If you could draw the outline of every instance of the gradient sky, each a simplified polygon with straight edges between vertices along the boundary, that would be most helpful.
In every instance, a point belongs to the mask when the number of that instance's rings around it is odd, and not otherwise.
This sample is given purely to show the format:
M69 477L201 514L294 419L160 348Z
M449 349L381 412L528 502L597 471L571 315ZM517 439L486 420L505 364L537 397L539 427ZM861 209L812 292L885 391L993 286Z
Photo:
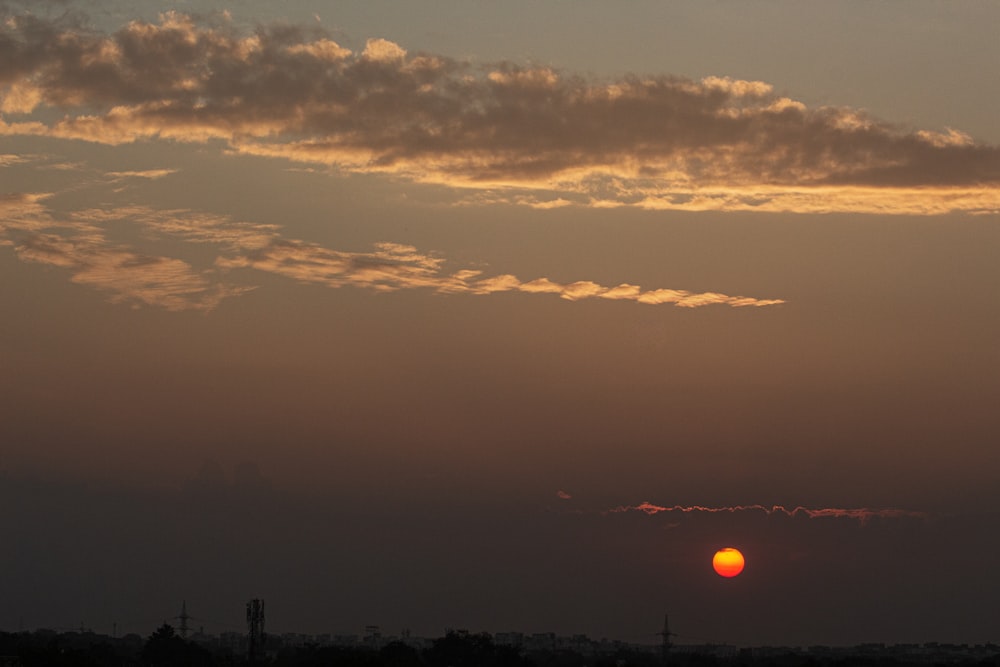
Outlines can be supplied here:
M245 600L265 597L272 631L357 633L366 623L436 637L446 629L573 633L653 643L666 611L681 643L1000 642L995 555L1000 547L1000 127L1000 4L989 2L383 2L8 2L0 2L0 319L0 629L80 626L147 633L186 604L207 631L238 630ZM724 545L744 551L747 570L731 581L713 574L710 557Z

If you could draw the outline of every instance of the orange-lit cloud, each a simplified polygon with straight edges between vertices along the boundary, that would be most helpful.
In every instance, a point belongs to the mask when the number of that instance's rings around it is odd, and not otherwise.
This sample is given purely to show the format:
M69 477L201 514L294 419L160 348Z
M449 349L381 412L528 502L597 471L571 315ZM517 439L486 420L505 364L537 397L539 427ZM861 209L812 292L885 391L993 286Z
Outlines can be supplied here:
M56 215L43 203L53 195L47 193L7 195L0 197L0 245L11 246L22 261L49 265L70 271L70 281L97 289L109 295L110 301L135 306L154 306L173 311L213 309L225 298L242 294L254 287L226 284L214 269L198 269L183 259L150 252L141 252L129 244L111 239L108 222L126 220L142 224L157 217L169 229L171 220L184 232L195 235L203 219L193 213L183 222L177 221L177 212L166 211L159 214L140 207L111 210L94 209L63 216ZM229 241L233 233L220 223L212 240L217 243Z
M93 287L110 294L110 300L114 303L157 306L174 311L194 309L211 310L223 299L240 293L248 288L228 287L193 269L188 263L176 258L141 254L130 249L109 243L100 234L79 234L68 237L56 234L32 234L15 245L16 254L23 260L51 265L70 270L72 282Z
M541 208L564 206L632 206L664 209L937 214L948 212L990 213L1000 211L1000 150L952 129L907 131L851 108L811 107L777 93L767 83L710 76L699 81L667 76L596 80L547 68L501 63L483 66L431 54L412 53L385 39L371 39L359 53L344 48L314 27L263 26L250 36L223 22L206 23L169 11L157 23L131 22L112 35L98 34L75 25L8 12L0 28L0 134L41 135L112 144L159 138L188 142L225 141L234 152L328 165L345 171L381 173L483 193L484 200L520 203Z
M46 207L42 202L52 194L50 193L8 193L0 196L0 224L11 226L20 220L36 219L45 217L47 213Z
M118 180L130 178L138 178L150 180L156 180L178 172L174 169L155 169L153 170L112 171L105 173L107 177Z
M388 242L378 243L372 252L341 251L281 236L278 226L234 221L227 217L184 210L157 210L147 207L133 206L108 210L86 210L73 215L74 220L93 224L99 221L128 220L143 226L152 234L173 237L192 242L220 244L227 252L216 259L215 266L222 269L250 268L287 277L305 283L315 283L335 288L347 286L361 287L385 292L406 289L423 288L446 294L487 294L510 291L553 294L570 301L596 297L617 300L629 300L649 304L669 304L686 308L717 304L739 307L759 307L783 304L783 300L666 289L643 290L636 285L603 286L587 280L564 284L541 278L525 282L508 273L484 278L481 271L469 269L448 270L445 258L421 252L412 246Z
M0 245L13 245L12 235L17 234L23 234L40 231L54 224L43 201L50 197L51 193L11 193L0 196Z
M28 159L24 156L13 154L0 154L0 167L5 167L26 162Z
M85 209L58 216L44 204L50 193L0 196L0 245L12 246L21 260L59 267L72 272L71 281L104 290L114 302L163 307L169 310L210 310L225 299L252 290L254 285L235 285L231 280L239 269L251 269L333 288L351 286L383 292L421 288L444 294L488 295L499 292L548 293L569 301L597 298L692 308L716 304L737 307L761 307L785 303L780 299L768 299L671 289L643 289L635 285L604 286L588 280L562 284L543 277L525 282L510 273L484 277L481 269L451 268L445 258L404 244L384 242L367 252L336 250L282 235L280 226L233 220L227 216L184 209L159 209L136 205ZM140 250L135 239L115 240L115 229L137 229L148 243L173 242L171 248L182 254L187 244L216 245L217 253L209 265L199 268L186 258L164 255L159 244L157 252ZM169 170L107 174L114 181L127 177L160 178L169 175Z
M606 287L589 281L560 284L545 278L524 282L509 273L482 279L479 270L464 269L450 272L445 269L445 259L421 253L415 247L391 243L379 243L373 252L349 252L333 250L318 245L292 240L276 239L266 247L236 257L220 257L215 263L225 269L251 268L288 277L304 283L314 283L336 288L351 285L385 292L403 289L424 288L445 294L474 294L485 295L500 292L550 293L571 301L590 298L623 299L652 304L668 303L680 307L689 308L717 304L739 307L762 307L785 303L780 299L765 299L709 293L694 293L683 290L642 290L635 286ZM662 293L670 293L670 299L660 298Z
M675 505L671 506L660 506L647 501L637 505L619 506L600 513L604 515L636 512L652 515L663 513L712 513L762 512L769 515L776 514L791 517L803 516L811 519L818 518L844 518L858 520L864 523L876 518L925 518L929 515L923 512L889 508L878 509L866 508L810 508L799 506L790 509L780 505L765 506L759 504L715 507L694 505L690 506Z
M74 224L107 225L114 222L130 223L139 226L152 238L172 238L193 243L205 243L218 245L228 251L237 252L265 247L277 237L280 228L276 225L235 221L227 216L196 211L188 209L157 209L147 206L132 205L117 207L86 209L72 213L70 217Z

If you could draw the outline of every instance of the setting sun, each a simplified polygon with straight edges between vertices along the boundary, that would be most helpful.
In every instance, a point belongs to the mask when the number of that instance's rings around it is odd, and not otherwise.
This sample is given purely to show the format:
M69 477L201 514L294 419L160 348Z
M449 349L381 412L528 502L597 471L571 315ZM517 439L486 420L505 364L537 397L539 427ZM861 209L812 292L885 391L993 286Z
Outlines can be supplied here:
M745 563L744 557L740 551L734 548L726 547L716 552L713 558L712 564L714 569L720 576L729 578L737 576L743 571Z

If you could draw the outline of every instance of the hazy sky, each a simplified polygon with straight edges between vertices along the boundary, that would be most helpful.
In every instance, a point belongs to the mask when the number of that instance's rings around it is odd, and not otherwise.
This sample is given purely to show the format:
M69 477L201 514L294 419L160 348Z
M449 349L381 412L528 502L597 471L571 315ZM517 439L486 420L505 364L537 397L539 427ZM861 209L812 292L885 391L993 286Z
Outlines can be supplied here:
M652 642L667 611L680 643L998 642L994 554L1000 546L1000 128L1000 4L991 2L312 2L71 2L0 2L0 522L0 627L88 627L148 633L182 604L210 631L239 630L244 601L264 596L273 631L357 633L366 623L435 637L446 629L574 633ZM744 551L747 570L733 581L714 575L710 557L724 545Z

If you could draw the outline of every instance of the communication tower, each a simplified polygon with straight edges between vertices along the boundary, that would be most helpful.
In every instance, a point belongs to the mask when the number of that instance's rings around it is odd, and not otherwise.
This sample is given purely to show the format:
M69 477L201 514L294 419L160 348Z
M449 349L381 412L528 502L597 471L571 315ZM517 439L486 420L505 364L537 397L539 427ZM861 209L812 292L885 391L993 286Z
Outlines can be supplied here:
M659 634L662 638L662 664L665 667L669 664L669 652L673 645L670 638L677 635L671 632L669 626L669 615L665 613L663 629Z
M180 615L176 618L180 621L179 627L181 638L186 640L188 631L188 621L191 618L186 611L186 599L182 603L182 607Z
M264 607L264 601L261 599L253 599L246 604L246 615L248 631L248 659L250 663L254 663L259 655L263 655L263 646L265 639L264 626L265 622Z

